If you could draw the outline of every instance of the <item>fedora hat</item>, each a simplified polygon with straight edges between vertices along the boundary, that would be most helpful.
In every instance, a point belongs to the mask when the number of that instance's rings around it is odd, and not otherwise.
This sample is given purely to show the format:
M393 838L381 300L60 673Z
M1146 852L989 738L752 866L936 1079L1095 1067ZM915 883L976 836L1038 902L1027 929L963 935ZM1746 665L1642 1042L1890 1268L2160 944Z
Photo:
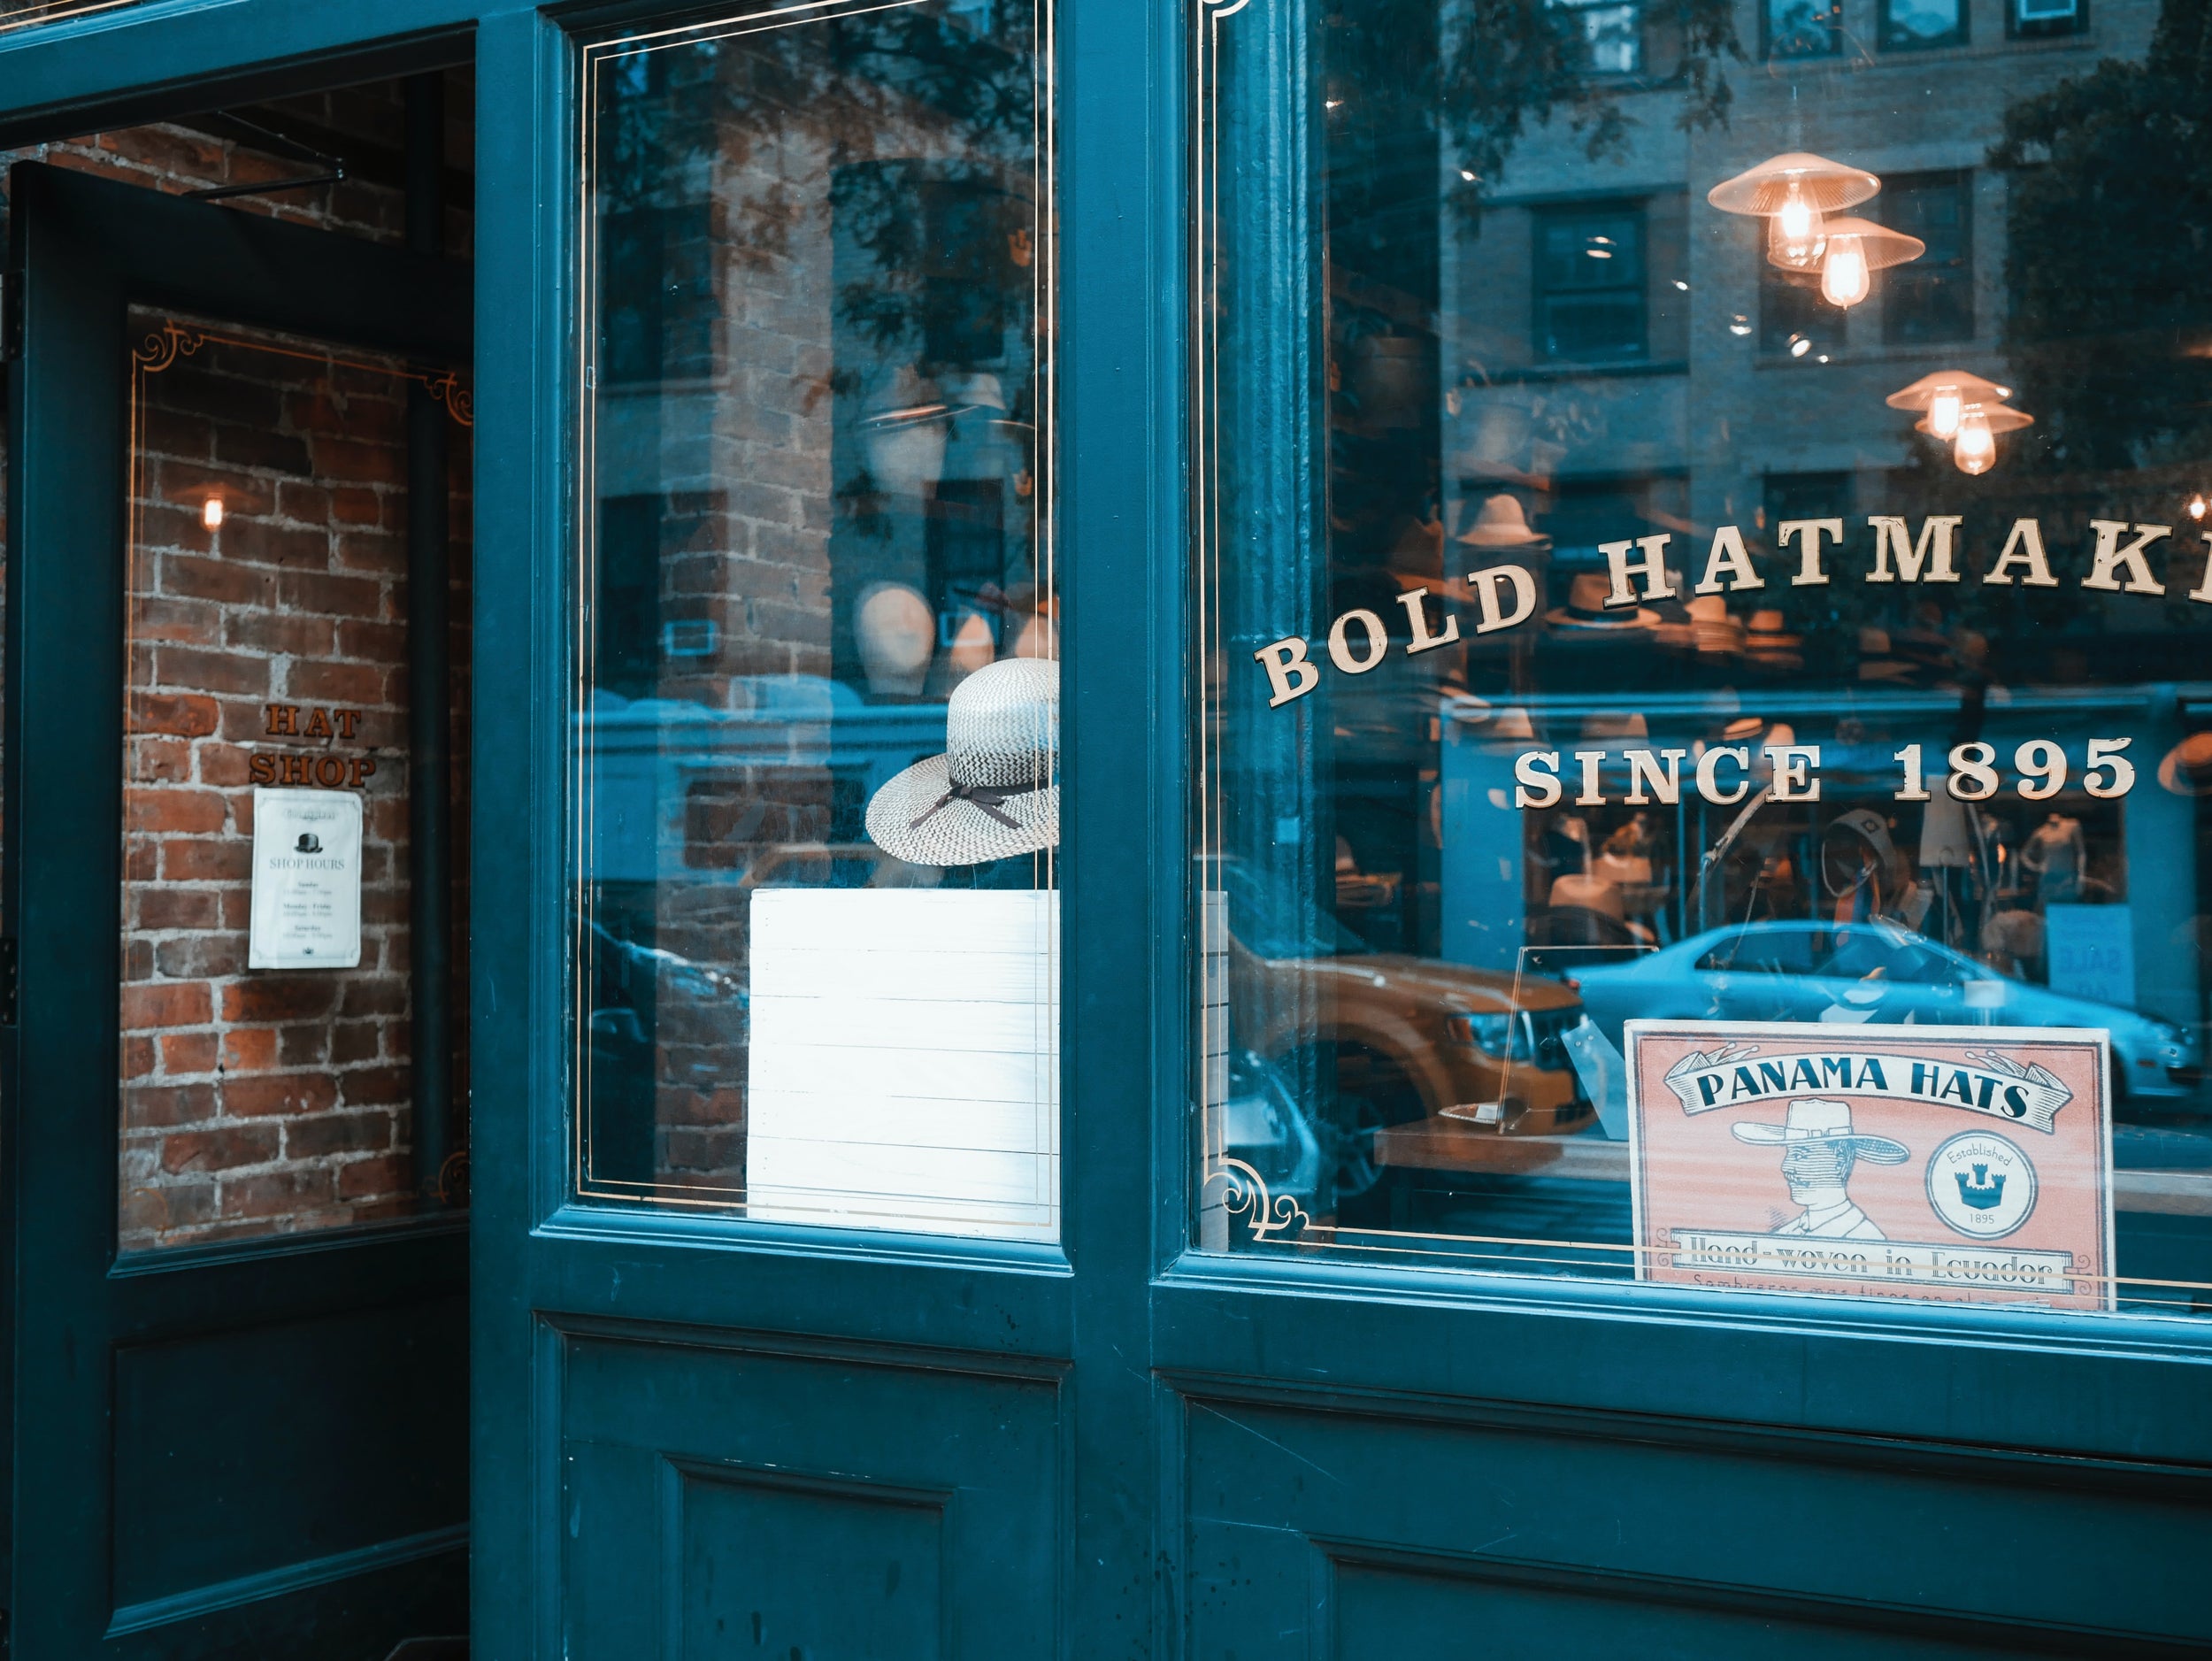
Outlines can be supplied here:
M1529 548L1549 544L1550 538L1528 526L1520 500L1509 493L1498 493L1485 500L1473 524L1455 539L1460 544L1486 548Z
M2188 796L2212 796L2212 732L2191 733L2164 756L2160 764L2157 775L2160 784L2170 793Z
M1647 630L1655 627L1660 620L1656 611L1643 607L1608 609L1604 604L1610 587L1606 575L1588 571L1574 575L1566 605L1548 611L1545 621L1560 629L1597 631Z
M867 834L883 850L910 863L941 866L972 865L1054 847L1058 838L1058 791L1056 779L1059 674L1056 661L1012 657L980 667L955 688L947 704L947 753L926 758L892 778L871 799L866 816Z
M1878 1164L1897 1165L1910 1157L1906 1145L1887 1137L1855 1133L1852 1126L1851 1110L1847 1103L1808 1097L1788 1103L1785 1124L1739 1123L1731 1127L1733 1135L1743 1142L1765 1145L1813 1142L1849 1144L1855 1156Z

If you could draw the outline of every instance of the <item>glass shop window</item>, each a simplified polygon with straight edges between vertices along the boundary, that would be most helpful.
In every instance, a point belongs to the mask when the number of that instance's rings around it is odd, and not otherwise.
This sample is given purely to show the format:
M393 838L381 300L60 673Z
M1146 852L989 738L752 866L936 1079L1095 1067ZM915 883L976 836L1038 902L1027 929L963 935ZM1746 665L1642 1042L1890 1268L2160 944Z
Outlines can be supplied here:
M1643 218L1640 206L1598 210L1560 210L1539 215L1536 250L1536 310L1539 356L1550 360L1586 362L1642 358L1647 351Z
M1888 270L1882 305L1884 340L1893 346L1972 340L1975 331L1972 201L1972 173L1962 170L1903 178L1886 187L1878 202L1884 226L1921 241L1925 250L1917 258Z
M1196 24L1195 513L1193 774L1192 1238L1200 1250L1778 1295L2192 1318L2212 1300L2212 294L2193 250L2212 223L2189 183L2212 148L2165 112L2193 106L2198 76L2181 0L2101 13L2111 61L2078 65L2041 52L1870 56L1846 78L1746 72L1731 44L1735 12L1692 0L1678 74L1634 84L1512 53L1453 9L1306 14L1210 6ZM1963 12L1895 0L1880 15L1886 45L1962 42ZM1837 18L1767 11L1767 56L1811 55ZM1975 315L1976 259L2005 275L2002 324Z
M1053 537L1048 20L1038 6L923 0L914 5L770 12L599 40L583 50L580 565L573 699L573 1192L581 1200L852 1227L1057 1239L1057 573Z
M1884 51L1908 50L1962 45L1968 41L1968 18L1966 0L1879 0L1879 45Z
M1816 58L1838 55L1841 50L1842 0L1763 0L1761 17L1764 56L1770 59Z

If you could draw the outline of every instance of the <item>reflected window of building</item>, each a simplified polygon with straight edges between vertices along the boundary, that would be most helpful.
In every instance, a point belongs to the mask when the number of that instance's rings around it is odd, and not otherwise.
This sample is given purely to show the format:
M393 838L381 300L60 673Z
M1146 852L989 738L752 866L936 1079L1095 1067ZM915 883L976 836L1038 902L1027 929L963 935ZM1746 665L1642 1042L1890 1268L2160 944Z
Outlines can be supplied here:
M1553 361L1592 363L1643 358L1647 354L1643 210L1640 204L1548 209L1537 217L1535 280L1536 335L1539 356Z
M1962 45L1969 40L1967 0L1879 0L1879 45L1884 51L1917 50Z
M1600 76L1626 76L1640 73L1643 68L1642 11L1640 4L1609 4L1602 0L1550 0L1554 6L1571 14L1571 25L1578 34L1582 66L1586 73Z
M1886 183L1879 202L1883 224L1919 239L1926 247L1921 257L1884 273L1883 338L1893 345L1971 340L1976 334L1972 222L1972 172L1958 170L1904 176Z
M1761 14L1764 56L1770 59L1816 58L1837 55L1841 50L1841 0L1763 0Z
M2085 32L2089 25L2088 0L2008 0L2006 10L2008 34L2016 38L2038 38Z
M1823 298L1816 274L1780 270L1767 261L1762 252L1758 267L1760 341L1762 353L1810 365L1827 363L1842 351L1847 342L1848 319L1847 311Z

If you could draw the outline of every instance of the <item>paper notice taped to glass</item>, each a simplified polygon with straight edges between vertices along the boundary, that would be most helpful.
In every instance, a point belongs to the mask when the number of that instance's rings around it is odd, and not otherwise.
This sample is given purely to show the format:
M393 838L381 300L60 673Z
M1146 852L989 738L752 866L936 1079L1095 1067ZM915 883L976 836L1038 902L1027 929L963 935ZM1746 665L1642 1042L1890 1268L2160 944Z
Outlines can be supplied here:
M249 968L333 968L357 966L361 956L362 802L358 796L343 790L256 788Z

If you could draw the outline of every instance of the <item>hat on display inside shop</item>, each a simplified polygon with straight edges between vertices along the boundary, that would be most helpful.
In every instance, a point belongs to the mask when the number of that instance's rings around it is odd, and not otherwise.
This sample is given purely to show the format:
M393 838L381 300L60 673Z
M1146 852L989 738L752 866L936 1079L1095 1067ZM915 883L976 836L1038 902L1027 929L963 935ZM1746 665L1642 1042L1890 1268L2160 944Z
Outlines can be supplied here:
M1718 595L1703 595L1692 597L1686 607L1697 651L1715 655L1740 655L1746 643L1745 623L1727 611L1725 599Z
M1499 493L1486 499L1474 523L1455 539L1459 543L1473 547L1527 549L1549 545L1550 538L1529 527L1520 500L1509 493Z
M2189 734L2160 761L2157 775L2161 786L2172 794L2188 796L2212 796L2212 732Z
M979 668L954 688L947 706L947 753L918 762L886 783L870 802L866 816L867 834L883 850L911 864L943 866L972 865L1051 848L1058 842L1056 759L1059 670L1056 661L1011 657Z
M1528 711L1519 707L1509 707L1498 712L1491 724L1487 737L1501 740L1533 740L1536 735Z
M915 588L901 582L872 583L862 591L855 611L854 630L869 688L879 695L913 696L921 691L934 652L936 621L926 599Z
M1804 636L1786 631L1783 614L1779 610L1763 609L1752 613L1747 633L1746 654L1754 661L1772 667L1799 668L1804 664L1801 652Z
M1646 607L1608 608L1604 604L1610 588L1606 575L1596 573L1580 573L1572 579L1567 604L1547 611L1546 621L1556 628L1578 631L1616 632L1654 629L1660 620L1656 612Z

